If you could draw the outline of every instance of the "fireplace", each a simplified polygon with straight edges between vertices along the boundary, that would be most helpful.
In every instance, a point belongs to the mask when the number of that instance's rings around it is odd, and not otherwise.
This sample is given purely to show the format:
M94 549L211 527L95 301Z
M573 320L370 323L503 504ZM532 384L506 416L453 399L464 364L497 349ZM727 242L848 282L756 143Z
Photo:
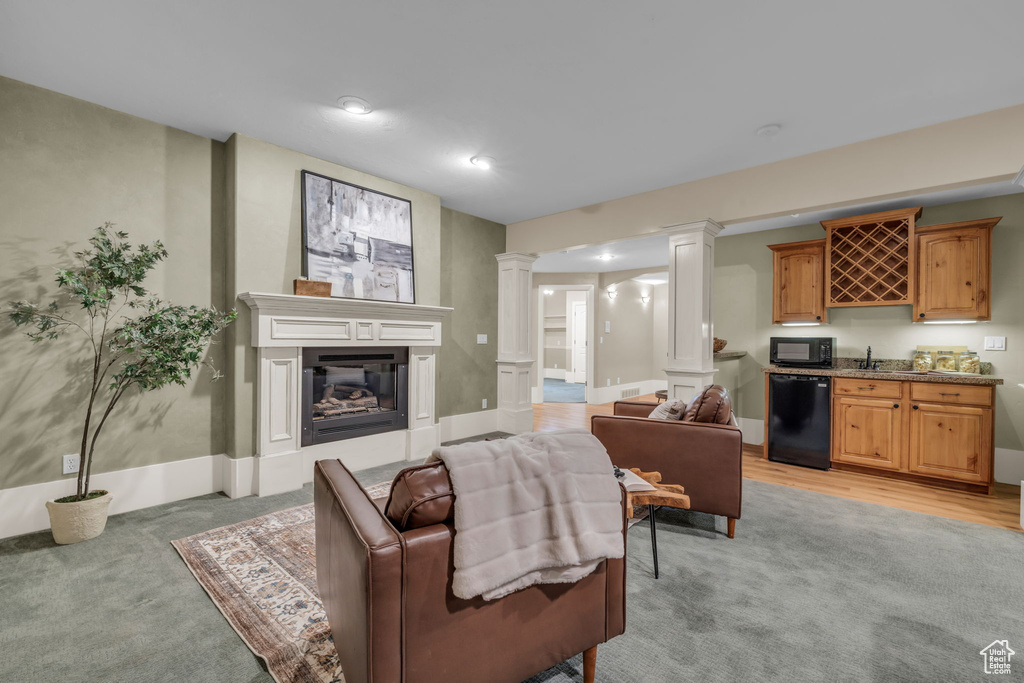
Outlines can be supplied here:
M339 348L304 348L302 375L302 424L301 445L305 446L405 429L408 425L408 347L343 347Z

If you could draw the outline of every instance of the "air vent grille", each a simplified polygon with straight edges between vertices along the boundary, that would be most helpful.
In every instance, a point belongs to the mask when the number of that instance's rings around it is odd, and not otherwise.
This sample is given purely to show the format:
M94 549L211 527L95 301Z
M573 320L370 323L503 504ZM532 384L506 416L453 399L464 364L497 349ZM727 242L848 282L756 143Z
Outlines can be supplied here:
M343 433L355 430L362 430L383 427L387 427L393 425L393 420L381 420L370 422L363 422L356 424L345 424L316 430L318 435Z
M634 387L621 390L620 398L630 398L639 396L640 391L639 387Z

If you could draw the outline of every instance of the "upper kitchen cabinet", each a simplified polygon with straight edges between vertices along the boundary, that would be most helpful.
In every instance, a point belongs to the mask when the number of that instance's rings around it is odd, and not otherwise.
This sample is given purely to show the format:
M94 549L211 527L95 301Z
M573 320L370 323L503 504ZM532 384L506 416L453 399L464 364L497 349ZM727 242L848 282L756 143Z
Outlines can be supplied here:
M1002 218L998 217L985 219L916 228L916 250L918 258L916 296L914 303L914 321L921 322L936 320L990 320L991 258L991 230Z
M773 323L813 322L827 322L827 312L825 305L825 239L819 239L793 243L768 245L773 252Z
M913 303L915 291L915 223L921 214L921 206L831 220L820 222L826 231L825 262L826 276L825 305L831 307L902 305Z

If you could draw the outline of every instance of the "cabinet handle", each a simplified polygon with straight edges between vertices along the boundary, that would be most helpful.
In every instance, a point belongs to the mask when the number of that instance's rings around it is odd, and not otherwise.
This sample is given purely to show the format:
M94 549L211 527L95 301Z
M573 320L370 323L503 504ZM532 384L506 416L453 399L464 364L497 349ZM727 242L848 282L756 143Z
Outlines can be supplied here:
M920 318L924 318L925 317L925 313L920 313L919 316Z
M915 405L913 406L913 410L918 410L919 408L919 406Z
M897 409L901 406L898 404L894 404L893 407L895 409Z
M940 392L939 396L958 396L961 394L959 393L946 393Z
M858 390L863 390L872 391L876 389L876 387L866 387L860 386L859 385Z
M817 321L818 320L821 320L821 316L816 316Z

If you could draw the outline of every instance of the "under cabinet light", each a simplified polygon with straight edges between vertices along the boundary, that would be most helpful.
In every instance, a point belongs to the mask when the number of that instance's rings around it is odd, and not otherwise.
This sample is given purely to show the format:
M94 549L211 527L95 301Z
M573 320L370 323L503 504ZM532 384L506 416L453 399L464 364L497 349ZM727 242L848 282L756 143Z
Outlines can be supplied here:
M957 324L961 325L966 324L975 324L980 321L974 320L934 320L932 321L921 321L927 325L952 324Z
M798 327L815 326L819 326L822 324L819 322L789 322L780 324L785 327Z

